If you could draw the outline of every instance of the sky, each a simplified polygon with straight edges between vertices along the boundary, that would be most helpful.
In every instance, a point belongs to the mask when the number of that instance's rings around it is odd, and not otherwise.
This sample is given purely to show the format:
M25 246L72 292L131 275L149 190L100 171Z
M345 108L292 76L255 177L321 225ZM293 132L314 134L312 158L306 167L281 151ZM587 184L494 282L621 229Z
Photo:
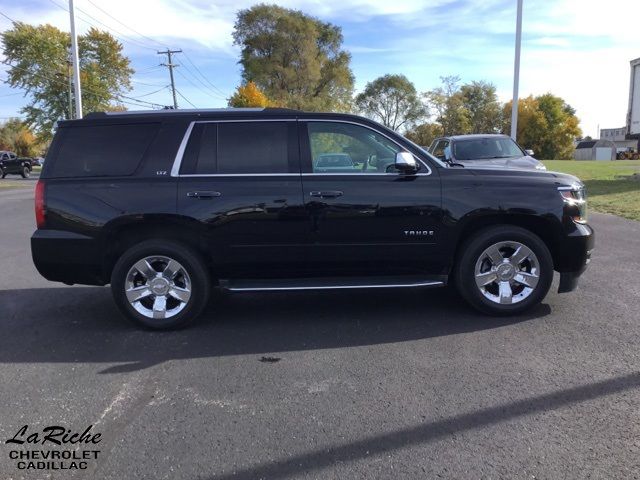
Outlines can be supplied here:
M351 65L356 81L356 93L376 77L389 73L406 75L421 92L437 87L441 76L458 75L463 83L481 79L495 84L500 100L507 101L512 96L516 0L280 0L271 2L290 8L294 8L342 27L344 46L352 55ZM598 136L598 129L624 126L628 107L630 60L640 57L640 40L637 34L640 17L640 0L524 0L520 97L550 92L564 98L577 112L584 135ZM233 45L232 32L237 11L258 2L245 0L75 0L79 34L92 26L109 31L121 41L136 73L132 77L133 90L126 95L141 101L167 105L171 104L168 69L159 65L164 60L156 51L166 48L182 49L184 53L175 55L178 104L184 108L222 107L240 82L239 48ZM68 0L0 0L0 12L13 20L36 24L50 23L63 30L69 31ZM0 83L0 120L20 115L20 110L28 101L20 91ZM11 21L0 15L0 30L11 28ZM6 65L0 65L0 80L6 79ZM145 107L128 104L131 110Z

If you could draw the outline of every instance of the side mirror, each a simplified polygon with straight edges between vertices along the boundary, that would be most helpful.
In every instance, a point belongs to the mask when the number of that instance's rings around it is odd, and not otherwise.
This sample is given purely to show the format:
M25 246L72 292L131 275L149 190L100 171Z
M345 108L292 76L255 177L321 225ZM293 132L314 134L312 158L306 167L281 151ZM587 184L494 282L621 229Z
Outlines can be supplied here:
M534 151L530 149L526 149L525 151L526 155L533 157L535 153Z
M419 167L415 159L411 153L407 152L397 152L395 160L395 168L400 171L404 173L414 173L418 171Z

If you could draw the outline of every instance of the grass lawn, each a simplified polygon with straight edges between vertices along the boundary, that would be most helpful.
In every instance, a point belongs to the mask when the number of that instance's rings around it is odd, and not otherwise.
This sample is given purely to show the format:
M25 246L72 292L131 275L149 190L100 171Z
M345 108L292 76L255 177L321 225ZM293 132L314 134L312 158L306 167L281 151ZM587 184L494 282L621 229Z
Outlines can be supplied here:
M543 162L549 170L575 175L585 183L588 197L589 208L596 211L614 214L627 218L640 221L640 160L618 161L597 161L550 160ZM637 174L634 178L633 174Z

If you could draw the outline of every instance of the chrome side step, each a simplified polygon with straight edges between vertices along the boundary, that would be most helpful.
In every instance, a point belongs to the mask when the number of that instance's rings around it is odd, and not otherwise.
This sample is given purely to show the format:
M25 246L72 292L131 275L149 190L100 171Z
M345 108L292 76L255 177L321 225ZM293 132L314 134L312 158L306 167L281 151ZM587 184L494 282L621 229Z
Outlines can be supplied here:
M220 286L224 289L231 291L277 291L310 290L349 289L388 288L436 287L446 285L446 278L441 276L428 278L421 276L382 276L380 277L332 277L310 278L278 279L242 279L220 280Z

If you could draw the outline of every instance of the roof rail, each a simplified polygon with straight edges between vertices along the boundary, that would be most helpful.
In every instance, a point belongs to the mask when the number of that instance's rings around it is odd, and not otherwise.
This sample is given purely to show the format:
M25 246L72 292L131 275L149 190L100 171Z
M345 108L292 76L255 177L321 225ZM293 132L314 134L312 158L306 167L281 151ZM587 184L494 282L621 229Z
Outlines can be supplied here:
M196 114L218 113L243 112L262 112L260 111L275 113L303 113L299 110L276 107L269 107L267 108L221 108L199 109L172 109L150 110L134 110L103 112L92 112L87 114L84 118L98 118L108 116L133 115L156 115L160 114L165 115Z

